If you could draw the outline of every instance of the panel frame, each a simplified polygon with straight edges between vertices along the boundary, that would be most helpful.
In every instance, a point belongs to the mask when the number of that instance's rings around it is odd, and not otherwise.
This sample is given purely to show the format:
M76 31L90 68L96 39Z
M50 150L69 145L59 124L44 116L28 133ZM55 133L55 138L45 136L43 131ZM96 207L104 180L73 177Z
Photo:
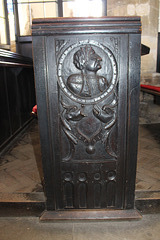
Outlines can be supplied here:
M120 144L118 150L120 162L118 168L120 173L118 177L121 181L118 194L121 198L116 200L116 209L134 209L134 203L135 178L136 168L136 163L138 132L138 106L139 88L140 66L140 18L132 17L134 18L113 18L90 19L62 19L34 20L33 29L33 47L36 85L38 109L40 131L42 151L42 156L45 181L46 203L46 208L48 211L53 210L58 210L63 209L63 199L61 195L62 187L60 183L60 175L61 171L60 164L61 159L60 142L60 125L58 99L57 73L55 51L55 41L52 39L69 38L73 35L77 40L81 34L83 40L87 33L92 36L94 29L97 39L100 32L103 36L115 36L119 34L120 38L125 39L121 43L120 55L121 59L119 76L120 80L119 89L119 95L123 97L119 101L118 113L119 117L118 130L118 140ZM80 27L76 28L77 23ZM106 29L102 32L102 28ZM80 25L80 22L85 24ZM136 104L133 100L136 99ZM87 31L87 24L89 29Z

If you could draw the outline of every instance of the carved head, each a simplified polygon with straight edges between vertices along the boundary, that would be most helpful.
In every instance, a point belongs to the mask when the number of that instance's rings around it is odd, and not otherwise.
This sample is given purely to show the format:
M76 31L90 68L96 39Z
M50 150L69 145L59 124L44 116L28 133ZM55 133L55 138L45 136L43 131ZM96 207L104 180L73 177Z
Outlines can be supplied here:
M95 53L94 49L89 45L85 45L85 47L81 47L74 55L73 60L73 62L77 69L81 70L86 69L86 70L95 72L99 70L101 68L100 61L102 61L101 57Z

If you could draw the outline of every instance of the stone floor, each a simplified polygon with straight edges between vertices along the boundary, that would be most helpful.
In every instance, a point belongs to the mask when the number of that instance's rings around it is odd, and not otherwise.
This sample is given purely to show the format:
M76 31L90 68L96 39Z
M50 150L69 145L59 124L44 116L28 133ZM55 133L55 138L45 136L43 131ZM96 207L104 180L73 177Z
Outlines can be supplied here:
M41 197L43 197L43 189L41 184L43 177L41 162L40 143L39 137L38 126L36 119L31 126L23 135L11 150L0 159L0 202L7 201L23 201L21 193L27 194L28 193L41 193ZM139 125L139 137L138 160L137 168L136 191L160 191L160 124L152 124L148 125Z
M150 94L141 92L140 97L140 105L139 116L139 120L141 124L153 124L160 123L160 105L154 104L154 96Z
M136 184L136 190L137 190L160 191L160 124L151 124L147 125L140 125L139 128L138 150L137 173Z
M92 221L56 222L40 222L38 217L34 215L25 217L21 213L21 209L18 209L19 213L13 218L11 213L7 214L1 214L0 219L0 240L45 240L43 239L52 240L101 240L160 240L160 214L150 214L144 215L141 221ZM43 177L41 163L40 145L37 122L34 122L28 130L23 135L11 150L0 159L0 202L15 202L32 201L43 200L43 189L41 183ZM137 173L136 188L138 193L154 192L154 194L160 191L160 187L159 183L160 177L160 124L153 124L151 125L140 125L139 130L139 143L138 158Z
M97 221L91 222L87 221L83 222L63 222L41 223L37 217L12 217L0 218L0 239L3 240L160 240L160 214L149 214L143 216L142 220L138 221L105 221Z
M1 158L0 163L0 192L10 192L14 193L19 192L26 192L43 191L42 188L41 181L43 177L42 173L41 160L40 144L39 137L37 121L31 125L31 126L24 134L10 151Z

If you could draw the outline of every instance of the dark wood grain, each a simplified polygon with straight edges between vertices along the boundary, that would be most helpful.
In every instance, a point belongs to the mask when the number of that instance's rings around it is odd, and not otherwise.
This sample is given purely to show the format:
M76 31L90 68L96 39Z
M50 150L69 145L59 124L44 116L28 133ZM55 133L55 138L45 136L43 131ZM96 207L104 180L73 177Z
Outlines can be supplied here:
M0 151L4 152L10 142L15 139L15 137L32 119L30 113L32 108L35 104L35 93L34 82L33 63L32 59L23 56L12 52L0 49L0 129L1 127L0 136Z
M134 209L134 200L138 129L138 109L140 70L140 39L141 25L139 17L132 17L110 18L71 18L41 19L33 21L33 46L37 99L43 163L45 180L46 204L46 210L64 210L64 214L67 209L115 209L115 216L119 214L116 210ZM99 212L94 211L94 218L98 217ZM54 219L54 211L52 215Z
M34 19L33 21L32 30L32 34L33 36L40 35L57 35L61 34L62 35L79 34L83 34L92 33L90 34L98 33L102 34L111 33L119 33L119 34L132 32L133 33L140 33L141 31L140 17L121 17L123 18L115 17L103 17L101 18L65 18L41 19Z

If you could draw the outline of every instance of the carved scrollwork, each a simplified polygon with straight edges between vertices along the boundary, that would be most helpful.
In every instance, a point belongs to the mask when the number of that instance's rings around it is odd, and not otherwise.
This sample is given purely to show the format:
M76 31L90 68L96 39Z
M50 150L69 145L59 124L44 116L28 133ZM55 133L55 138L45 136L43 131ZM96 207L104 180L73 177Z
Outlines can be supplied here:
M61 104L63 108L62 112L61 113L60 117L62 124L63 131L64 131L70 142L70 152L66 158L63 160L70 160L74 153L75 147L73 146L78 144L78 138L73 134L73 130L70 122L68 121L79 121L85 116L83 112L83 105L79 110L78 107L74 105L71 106L63 102L63 99L61 99Z
M111 139L114 131L114 126L116 122L117 98L116 90L117 76L117 65L113 54L109 49L101 44L90 40L91 41L84 41L73 45L66 49L59 59L58 73L59 79L59 86L63 93L60 95L65 97L65 102L61 97L61 111L60 116L63 130L70 142L70 151L68 155L64 160L69 160L74 158L74 154L79 145L82 150L82 144L85 148L85 151L89 156L95 154L101 150L97 148L104 148L106 153L116 159L116 152L112 147L112 143ZM72 56L74 66L70 69L69 58L67 55ZM107 59L107 67L101 65L103 58L101 54ZM108 69L109 75L103 75L104 69ZM103 68L100 75L97 73L102 67ZM68 68L71 70L67 76ZM80 73L75 73L78 69ZM63 67L65 73L63 74Z
M61 119L62 124L63 128L64 131L67 136L70 140L71 141L75 144L79 143L78 142L78 139L74 136L72 132L72 128L68 120L72 120L72 115L73 117L74 118L79 116L76 114L77 108L76 106L70 106L64 103L62 99L61 103L63 107L63 110L60 117Z
M69 157L68 160L73 156L74 150L75 145L80 141L84 143L86 147L86 152L89 154L94 154L96 150L94 145L98 142L101 141L105 148L107 153L112 156L116 158L116 154L113 150L109 140L112 133L112 128L116 121L116 112L115 107L117 103L115 99L109 104L111 105L107 104L101 107L97 105L92 106L92 110L93 114L89 113L87 117L84 111L85 107L83 104L79 108L75 105L69 105L61 101L61 106L62 104L63 109L61 113L61 120L63 129L71 144Z
M112 99L111 103L103 105L102 108L97 105L94 105L93 109L93 113L95 117L96 117L101 121L104 123L105 123L104 129L108 129L109 128L115 123L116 119L116 113L115 108L117 105L117 96L114 91L114 93L115 97Z

